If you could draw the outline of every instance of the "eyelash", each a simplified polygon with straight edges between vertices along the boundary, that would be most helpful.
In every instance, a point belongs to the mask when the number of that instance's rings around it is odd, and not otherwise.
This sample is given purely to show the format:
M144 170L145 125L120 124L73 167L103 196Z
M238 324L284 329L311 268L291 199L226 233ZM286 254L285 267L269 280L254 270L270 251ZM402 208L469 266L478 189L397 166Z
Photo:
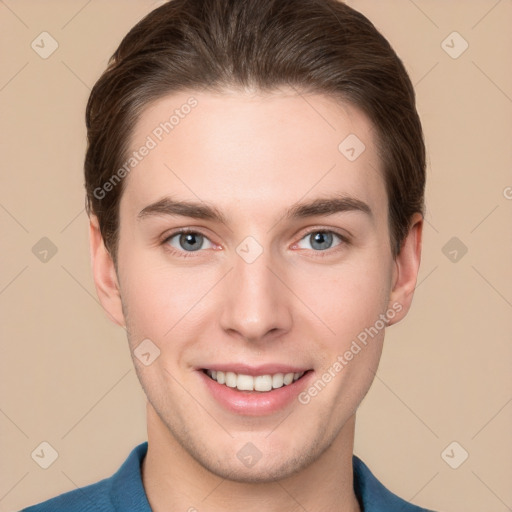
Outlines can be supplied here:
M333 248L318 251L311 250L315 253L315 257L319 257L321 258L329 256L341 249L345 246L350 244L350 241L348 237L332 229L314 228L303 234L299 241L314 233L335 234L342 242ZM169 245L168 242L177 235L186 234L199 234L208 239L210 239L204 234L198 230L187 228L183 228L175 231L166 236L162 242L161 242L170 253L184 258L195 256L195 252L202 252L201 250L197 251L187 251L177 250Z

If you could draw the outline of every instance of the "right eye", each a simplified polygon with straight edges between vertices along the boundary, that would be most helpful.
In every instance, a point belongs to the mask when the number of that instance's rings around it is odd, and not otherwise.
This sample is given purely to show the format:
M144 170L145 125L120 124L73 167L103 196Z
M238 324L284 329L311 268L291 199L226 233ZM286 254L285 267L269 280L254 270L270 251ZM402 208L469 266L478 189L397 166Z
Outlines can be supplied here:
M210 244L210 247L205 248L213 248L212 242L205 236L199 232L188 229L181 229L169 235L162 243L169 245L178 252L187 253L199 251L204 247L205 242Z

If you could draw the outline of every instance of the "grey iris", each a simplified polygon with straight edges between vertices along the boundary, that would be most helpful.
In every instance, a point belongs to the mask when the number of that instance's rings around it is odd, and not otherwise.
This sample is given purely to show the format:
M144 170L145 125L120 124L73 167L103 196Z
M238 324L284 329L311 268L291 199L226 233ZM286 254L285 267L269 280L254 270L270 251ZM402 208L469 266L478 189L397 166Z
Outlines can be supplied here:
M317 232L317 233L310 235L311 239L311 246L315 249L319 249L321 250L330 248L330 246L332 243L333 237L332 233L321 232ZM315 244L318 244L316 248Z
M179 240L180 246L184 249L191 251L195 251L199 250L202 246L203 242L203 235L194 233L185 233L180 235ZM188 247L184 244L189 244Z

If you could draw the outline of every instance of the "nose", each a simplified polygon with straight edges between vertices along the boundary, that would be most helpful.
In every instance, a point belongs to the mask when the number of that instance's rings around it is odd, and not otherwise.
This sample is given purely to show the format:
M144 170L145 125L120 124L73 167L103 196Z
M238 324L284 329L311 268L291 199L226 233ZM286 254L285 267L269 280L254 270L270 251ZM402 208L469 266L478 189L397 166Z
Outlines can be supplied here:
M287 278L284 271L272 259L267 251L263 251L255 261L249 262L235 253L233 267L225 280L223 290L224 296L221 317L221 326L228 334L250 342L255 343L277 337L290 330L292 323L292 296L289 290L285 285Z

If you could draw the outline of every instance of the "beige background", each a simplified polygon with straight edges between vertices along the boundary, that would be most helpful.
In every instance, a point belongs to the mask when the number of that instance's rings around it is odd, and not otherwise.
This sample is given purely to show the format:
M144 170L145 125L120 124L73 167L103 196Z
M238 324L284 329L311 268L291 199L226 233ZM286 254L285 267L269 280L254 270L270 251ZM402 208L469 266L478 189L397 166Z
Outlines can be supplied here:
M405 322L389 329L378 375L358 414L355 451L387 487L411 502L440 511L512 511L512 390L511 375L512 241L511 237L512 187L512 74L510 65L512 42L512 1L354 0L348 3L366 14L387 37L405 63L416 86L419 111L423 121L429 156L427 200L428 210L421 275L412 310ZM54 1L0 0L0 33L3 63L0 70L1 142L0 219L3 245L0 281L2 383L0 401L1 454L0 512L14 510L112 475L135 445L146 439L144 397L133 369L123 330L111 324L97 302L90 269L82 171L85 143L84 108L90 89L122 37L134 23L159 3L149 0ZM42 59L30 46L43 30L51 34L60 46L48 59ZM55 448L59 458L47 469L42 469L30 456L43 440ZM470 46L457 58L450 57L441 44L455 30ZM48 237L58 250L43 263L31 250L42 237ZM448 460L458 462L464 448L470 457L455 470L441 456L452 441L459 443ZM453 35L446 42L452 53L462 50L463 40ZM453 236L457 245L442 249ZM462 257L461 243L468 249Z

